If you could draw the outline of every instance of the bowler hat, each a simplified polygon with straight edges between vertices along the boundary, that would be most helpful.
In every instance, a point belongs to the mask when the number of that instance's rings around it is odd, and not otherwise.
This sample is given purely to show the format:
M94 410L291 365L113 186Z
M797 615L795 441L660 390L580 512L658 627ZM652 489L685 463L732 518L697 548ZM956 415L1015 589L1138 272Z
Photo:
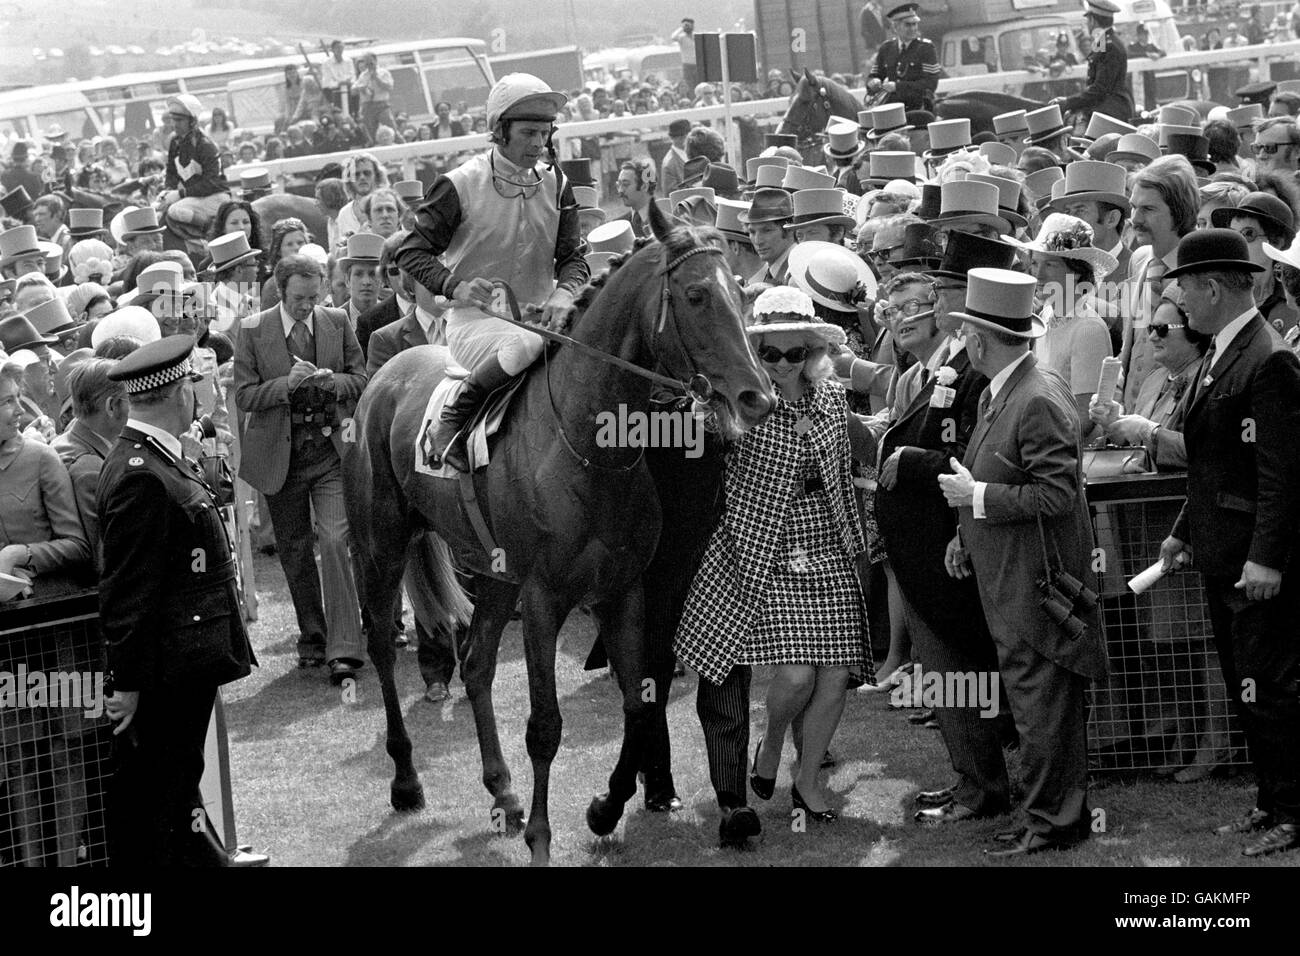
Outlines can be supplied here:
M1272 194L1261 192L1253 192L1244 197L1236 207L1227 207L1216 209L1211 212L1211 224L1217 228L1228 228L1232 220L1239 217L1249 217L1257 219L1267 231L1285 233L1285 241L1289 243L1296 232L1292 210L1288 204Z
M984 267L1009 269L1015 260L1015 248L1009 244L966 233L950 233L942 259L937 268L929 273L934 276L966 281L968 271L974 268Z
M1037 281L1033 276L1000 268L976 268L970 270L964 310L952 313L953 316L980 327L1027 339L1040 337L1046 330L1039 316L1032 312Z
M782 189L774 188L758 188L752 198L749 210L739 214L738 221L743 225L765 222L785 222L793 218L793 204L791 194Z
M1182 238L1177 247L1177 266L1165 273L1165 279L1174 279L1182 275L1210 271L1231 271L1264 272L1266 268L1251 261L1246 241L1241 234L1231 229L1219 228L1210 228L1191 232Z

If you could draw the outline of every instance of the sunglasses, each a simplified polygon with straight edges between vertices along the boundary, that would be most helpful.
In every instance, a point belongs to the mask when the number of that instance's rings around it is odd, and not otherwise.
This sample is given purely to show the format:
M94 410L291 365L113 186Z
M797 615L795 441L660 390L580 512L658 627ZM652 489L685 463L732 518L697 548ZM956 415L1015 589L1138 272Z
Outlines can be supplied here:
M759 359L768 364L777 364L783 359L792 364L797 364L806 360L811 350L805 346L794 347L784 352L772 346L765 346L758 351Z
M1289 141L1282 143L1256 143L1251 146L1256 156L1263 155L1273 155L1279 150L1296 144Z
M1148 331L1157 337L1163 339L1167 337L1170 330L1175 329L1182 329L1186 328L1186 324L1174 324L1170 323L1158 324L1148 324Z

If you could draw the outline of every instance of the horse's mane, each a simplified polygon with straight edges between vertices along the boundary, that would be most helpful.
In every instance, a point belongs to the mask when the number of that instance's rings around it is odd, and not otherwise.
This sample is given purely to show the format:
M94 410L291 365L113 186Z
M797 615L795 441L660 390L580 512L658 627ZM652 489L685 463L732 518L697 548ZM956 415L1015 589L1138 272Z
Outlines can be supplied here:
M635 239L632 251L615 257L601 273L592 277L575 298L572 325L587 311L613 274L646 247L658 243L654 237L640 237ZM678 224L672 228L664 245L667 259L671 259L694 248L709 244L721 243L722 236L713 227Z

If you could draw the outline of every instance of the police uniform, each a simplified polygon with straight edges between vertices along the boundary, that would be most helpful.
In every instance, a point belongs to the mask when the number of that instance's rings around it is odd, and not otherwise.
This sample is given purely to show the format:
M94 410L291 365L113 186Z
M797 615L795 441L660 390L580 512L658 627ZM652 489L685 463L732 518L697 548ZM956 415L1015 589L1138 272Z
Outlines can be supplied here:
M1089 56L1085 87L1082 92L1064 99L1061 104L1063 113L1082 112L1089 114L1096 112L1126 120L1136 114L1130 80L1127 74L1128 51L1112 27L1107 26L1101 42L1096 42ZM1106 0L1087 0L1085 11L1095 16L1112 16L1120 9Z
M897 88L882 102L887 103L902 103L907 111L924 109L933 110L940 70L936 48L931 40L921 37L914 39L904 48L896 36L882 43L868 78L894 82ZM888 11L888 18L892 20L899 16L916 15L917 4L908 4Z
M214 497L196 463L182 456L178 439L132 418L103 464L96 505L101 522L104 564L100 582L100 617L113 691L140 694L133 720L117 739L118 759L108 796L109 854L115 866L226 866L228 859L204 813L198 786L204 769L204 741L218 686L248 675L254 658L239 609L234 558ZM192 376L189 356L195 340L175 335L142 347L123 359L109 376L135 395Z

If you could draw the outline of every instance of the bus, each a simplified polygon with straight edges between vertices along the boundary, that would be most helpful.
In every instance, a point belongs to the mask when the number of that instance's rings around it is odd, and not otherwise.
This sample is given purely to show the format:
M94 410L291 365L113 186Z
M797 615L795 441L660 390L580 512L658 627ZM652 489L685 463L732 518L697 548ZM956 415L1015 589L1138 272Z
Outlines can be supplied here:
M305 65L302 55L261 58L167 71L121 75L109 78L0 92L0 139L32 139L56 124L76 139L107 135L145 138L161 126L167 97L181 92L196 95L205 109L224 108L232 125L261 134L272 132L283 111L284 67ZM434 105L442 100L472 108L484 106L494 78L484 41L470 38L446 38L399 43L355 44L346 53L354 62L361 53L376 53L380 67L390 70L395 84L390 103L394 112L405 112L415 124L434 120ZM309 61L317 66L327 57L323 50L308 53Z

